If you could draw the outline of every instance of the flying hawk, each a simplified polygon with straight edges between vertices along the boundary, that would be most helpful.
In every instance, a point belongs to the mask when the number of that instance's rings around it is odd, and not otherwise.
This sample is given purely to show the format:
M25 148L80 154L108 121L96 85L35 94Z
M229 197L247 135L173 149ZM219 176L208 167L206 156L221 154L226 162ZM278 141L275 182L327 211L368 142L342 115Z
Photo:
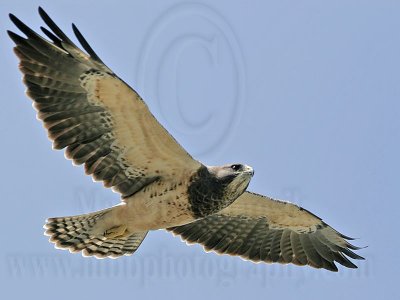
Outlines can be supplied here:
M76 27L72 25L73 31L86 53L73 43L52 20L43 9L39 8L40 15L49 28L40 27L48 40L42 37L10 13L10 19L27 37L8 31L9 35L16 45L14 50L20 61L19 67L30 98L52 141L54 149L66 149L65 156L78 165L83 164L86 173L121 195L121 204L100 211L76 216L49 218L45 225L46 233L57 247L99 258L134 254L149 230L165 229L179 235L189 243L199 243L207 250L238 256L256 262L267 262L290 263L337 271L335 261L349 268L357 268L348 258L364 259L352 251L359 249L348 242L350 238L333 229L314 214L296 205L245 191L254 173L251 167L241 164L217 166L207 166L192 158L156 120L141 97L102 62Z

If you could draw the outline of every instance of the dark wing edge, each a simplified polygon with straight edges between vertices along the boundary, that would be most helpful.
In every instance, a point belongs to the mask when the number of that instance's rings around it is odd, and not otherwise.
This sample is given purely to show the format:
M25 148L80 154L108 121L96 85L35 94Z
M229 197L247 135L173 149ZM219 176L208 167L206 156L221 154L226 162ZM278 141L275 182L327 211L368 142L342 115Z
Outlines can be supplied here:
M175 235L179 235L183 241L189 244L197 243L202 245L207 252L212 251L217 253L238 256L245 260L256 262L277 263L286 264L290 263L300 266L308 265L315 268L323 268L335 272L339 271L335 262L349 268L358 268L349 258L357 260L365 259L352 251L362 249L349 243L350 238L338 232L311 213L295 205L281 201L276 202L282 206L291 205L302 213L306 213L315 219L315 226L310 226L308 231L280 224L277 226L270 223L265 213L261 210L257 217L253 210L249 215L245 210L241 211L239 206L231 210L227 208L218 213L188 224L166 229ZM244 197L256 195L262 201L261 195L247 193Z
M127 197L159 178L158 176L146 175L141 168L134 170L121 159L122 149L118 149L115 145L115 139L109 113L104 107L88 102L87 91L81 87L82 78L97 74L111 76L120 79L106 66L102 62L74 25L73 29L78 39L89 55L80 50L61 30L51 19L43 9L39 8L40 15L51 31L42 27L42 31L51 41L46 40L12 14L9 15L11 20L21 32L25 34L26 38L11 31L7 31L10 37L16 45L14 51L20 60L19 67L23 74L23 80L27 88L27 94L33 101L33 105L38 112L38 119L42 120L55 149L61 149L66 148L66 157L73 160L76 165L84 164L86 174L93 176L94 180L103 182L105 187L111 187L116 192L121 193L123 197Z

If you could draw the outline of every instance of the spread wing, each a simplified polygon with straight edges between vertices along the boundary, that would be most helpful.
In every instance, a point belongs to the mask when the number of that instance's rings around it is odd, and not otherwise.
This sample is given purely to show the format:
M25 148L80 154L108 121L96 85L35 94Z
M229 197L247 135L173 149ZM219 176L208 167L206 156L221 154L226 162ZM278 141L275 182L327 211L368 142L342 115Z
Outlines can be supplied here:
M264 261L269 263L276 262L285 264L292 263L299 265L309 265L316 268L323 268L333 271L337 271L335 261L349 268L358 268L346 256L355 259L364 259L352 251L359 249L348 242L351 238L344 236L325 223L318 217L304 209L291 203L276 200L257 194L246 192L232 204L218 213L185 225L168 229L189 243L201 243L207 251L214 251L221 254L237 255L243 258L256 262Z
M95 180L103 180L105 187L111 187L125 198L133 194L144 186L161 177L181 173L185 170L196 170L201 164L194 160L155 119L142 99L136 92L114 74L100 59L92 49L75 26L73 25L74 32L87 54L77 47L60 29L40 7L39 14L51 30L41 28L50 40L46 40L28 27L14 16L10 14L11 21L27 36L25 38L9 31L9 35L16 45L14 49L20 60L20 66L27 89L28 96L32 98L34 107L38 110L38 118L42 120L55 149L66 148L66 156L76 164L84 164L86 173L92 175Z

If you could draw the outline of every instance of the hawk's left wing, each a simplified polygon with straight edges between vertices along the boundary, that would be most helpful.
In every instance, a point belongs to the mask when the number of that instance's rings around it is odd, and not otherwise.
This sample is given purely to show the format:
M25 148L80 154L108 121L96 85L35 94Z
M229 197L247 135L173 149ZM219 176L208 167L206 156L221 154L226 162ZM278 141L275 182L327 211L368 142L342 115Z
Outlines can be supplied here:
M346 256L355 259L364 259L352 251L359 249L348 242L351 238L341 234L325 223L318 217L306 210L296 205L286 202L276 200L257 194L246 192L231 205L216 214L188 224L168 229L189 243L201 243L207 251L213 251L222 254L236 255L255 262L264 261L264 262L293 263L297 265L309 265L316 268L323 268L333 271L337 271L335 261L349 268L358 268Z

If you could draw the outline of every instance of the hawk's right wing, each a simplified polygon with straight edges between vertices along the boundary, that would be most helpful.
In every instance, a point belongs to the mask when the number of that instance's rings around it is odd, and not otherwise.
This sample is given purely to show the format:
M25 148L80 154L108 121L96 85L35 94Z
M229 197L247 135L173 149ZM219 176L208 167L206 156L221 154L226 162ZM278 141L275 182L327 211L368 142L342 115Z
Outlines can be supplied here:
M293 263L297 265L309 265L316 268L323 268L333 271L337 271L335 261L349 268L358 268L346 256L355 259L364 259L352 251L359 249L348 242L351 238L344 236L322 221L319 217L296 205L286 202L276 200L257 194L246 192L232 204L218 213L188 224L168 229L189 243L199 243L208 251L214 251L220 254L236 255L255 262L264 262Z
M78 48L60 29L40 7L39 14L51 30L41 28L50 40L46 40L28 27L14 16L10 15L11 20L24 33L26 38L11 32L7 32L16 45L14 50L20 60L20 69L24 75L24 82L28 88L27 92L38 112L38 118L42 120L55 149L66 148L66 156L76 164L84 164L86 173L92 175L95 180L102 180L105 185L127 197L133 194L144 186L163 176L172 176L197 170L201 164L192 158L156 120L140 96L109 69L99 58L75 26L72 27L78 39L87 53Z

